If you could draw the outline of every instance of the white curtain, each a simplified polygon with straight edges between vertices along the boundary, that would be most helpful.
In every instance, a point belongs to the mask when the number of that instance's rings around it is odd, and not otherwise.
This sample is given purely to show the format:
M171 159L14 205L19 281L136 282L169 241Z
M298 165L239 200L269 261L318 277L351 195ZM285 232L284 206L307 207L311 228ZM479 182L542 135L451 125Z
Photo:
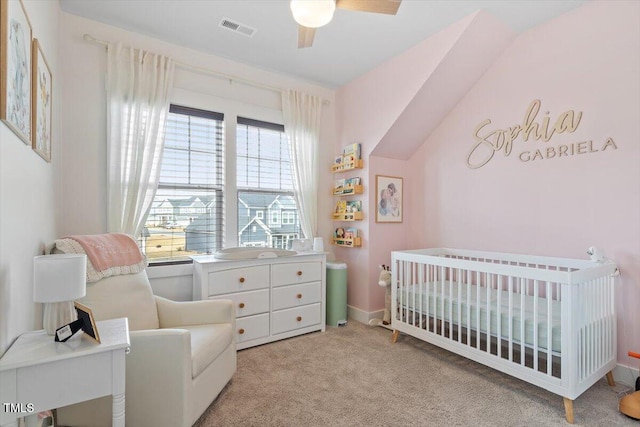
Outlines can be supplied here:
M123 46L119 43L108 45L107 85L108 145L108 231L113 232L121 232L129 234L137 238L142 231L158 185L164 140L164 128L169 106L169 94L172 86L175 65L171 58Z
M319 170L318 160L319 154L319 138L322 103L322 99L318 97L292 90L282 92L282 99L285 133L289 141L291 161L293 166L294 182L294 191L300 214L300 220L303 233L308 240L317 235L317 209Z

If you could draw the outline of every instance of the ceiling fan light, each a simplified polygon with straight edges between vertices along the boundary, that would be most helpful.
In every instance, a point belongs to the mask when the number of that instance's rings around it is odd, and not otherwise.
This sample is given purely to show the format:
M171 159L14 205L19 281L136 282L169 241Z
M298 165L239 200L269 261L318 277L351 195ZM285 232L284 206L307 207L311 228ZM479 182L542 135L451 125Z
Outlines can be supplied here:
M319 28L329 23L333 16L336 7L335 4L335 0L291 0L290 7L294 18L297 23L305 27L314 28Z

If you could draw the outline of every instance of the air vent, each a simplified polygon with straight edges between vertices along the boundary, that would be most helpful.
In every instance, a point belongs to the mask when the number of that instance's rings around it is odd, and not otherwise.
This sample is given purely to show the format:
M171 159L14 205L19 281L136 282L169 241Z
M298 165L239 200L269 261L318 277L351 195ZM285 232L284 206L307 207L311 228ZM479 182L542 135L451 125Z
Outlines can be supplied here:
M221 27L248 37L253 37L253 36L257 30L256 29L243 24L237 22L227 18L222 18L222 19L219 25Z

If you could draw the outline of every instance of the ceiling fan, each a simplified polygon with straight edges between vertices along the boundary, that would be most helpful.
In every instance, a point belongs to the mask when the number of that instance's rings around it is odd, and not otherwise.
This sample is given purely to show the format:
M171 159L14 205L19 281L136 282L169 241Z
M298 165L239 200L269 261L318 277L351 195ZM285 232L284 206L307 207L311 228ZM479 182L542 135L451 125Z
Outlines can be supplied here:
M312 47L316 29L330 22L336 8L357 11L379 13L392 15L396 14L402 0L291 0L290 7L294 18L298 25L298 48Z

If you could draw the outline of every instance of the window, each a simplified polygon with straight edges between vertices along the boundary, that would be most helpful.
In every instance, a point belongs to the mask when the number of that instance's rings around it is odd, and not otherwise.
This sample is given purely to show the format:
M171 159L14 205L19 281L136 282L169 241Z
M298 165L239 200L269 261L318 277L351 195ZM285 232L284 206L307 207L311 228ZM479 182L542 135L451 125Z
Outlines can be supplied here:
M276 124L238 117L236 130L238 209L238 228L239 246L260 246L282 248L289 248L292 240L301 237L300 225L298 220L297 207L293 193L293 181L288 142L284 133L284 126ZM268 211L268 223L264 222L261 215L247 219L241 212L243 208L258 211ZM288 219L286 224L281 222L281 209L294 213Z
M292 211L283 211L281 215L281 221L282 225L293 224L295 224L296 218L296 212Z
M140 243L150 263L172 261L187 260L189 255L214 252L222 247L223 229L223 115L219 113L172 105L166 122L165 139L159 186L147 219Z
M270 225L280 225L280 211L278 210L274 210L271 212L271 216Z
M261 210L260 210L256 212L256 218L259 219L263 219L264 212Z

